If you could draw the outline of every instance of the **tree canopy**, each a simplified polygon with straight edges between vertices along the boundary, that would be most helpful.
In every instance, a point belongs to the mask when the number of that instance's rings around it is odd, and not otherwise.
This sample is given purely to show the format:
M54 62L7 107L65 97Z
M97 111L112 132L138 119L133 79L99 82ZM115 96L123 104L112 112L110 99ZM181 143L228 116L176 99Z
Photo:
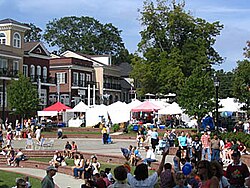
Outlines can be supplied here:
M38 93L38 92L35 86L30 82L29 78L27 78L23 75L19 73L19 79L17 80L13 80L12 79L11 84L9 84L7 88L8 104L10 108L11 109L15 109L12 111L16 114L21 115L21 117L24 117L31 114L38 109L39 102Z
M249 114L250 112L250 72L250 64L249 60L245 59L246 60L238 61L237 63L237 67L234 71L234 78L232 86L233 88L233 92L235 96L241 103L245 103L244 108L244 110L247 110Z
M175 1L159 0L155 3L149 0L145 0L143 8L140 12L141 16L140 21L144 29L140 32L141 40L138 46L138 56L132 60L133 70L131 75L135 80L139 87L137 92L142 95L148 92L153 93L166 93L173 92L178 94L178 100L182 101L182 107L188 107L190 112L197 112L197 109L191 109L195 107L203 107L214 104L209 102L214 96L214 89L209 87L212 91L208 92L204 87L209 86L214 87L212 77L214 71L211 65L220 64L224 61L217 51L212 47L215 43L216 39L223 27L219 22L210 23L203 19L193 17L190 12L186 11L184 2L176 3ZM190 95L194 95L197 90L199 98L192 97L188 101L184 92L189 92Z
M31 30L26 30L24 37L25 42L40 41L42 37L42 29L38 27L32 23L28 23L30 24L24 24L26 25L31 28L29 29Z
M128 52L125 48L124 44L120 35L122 31L110 23L104 24L101 23L97 20L91 17L83 16L80 17L72 16L70 17L64 17L60 19L55 19L49 22L46 26L45 32L43 36L46 42L51 46L55 46L59 48L59 52L62 52L66 50L71 50L82 53L92 55L97 55L110 54L114 57L114 61L116 64L118 60L126 61Z

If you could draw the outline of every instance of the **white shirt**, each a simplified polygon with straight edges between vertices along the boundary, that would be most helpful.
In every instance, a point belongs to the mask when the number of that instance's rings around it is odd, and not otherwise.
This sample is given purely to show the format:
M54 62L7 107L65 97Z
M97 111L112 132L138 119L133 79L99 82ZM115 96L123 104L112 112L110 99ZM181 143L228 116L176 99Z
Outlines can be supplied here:
M157 172L154 172L154 173L147 178L147 179L139 181L135 179L135 177L130 173L127 174L127 178L129 185L133 188L154 188L154 186L158 181L158 176Z
M152 150L148 150L146 154L146 158L155 159L156 159L154 152Z
M93 174L94 175L96 174L100 172L99 171L98 169L100 168L100 163L98 162L94 163L92 163L93 169L94 167Z

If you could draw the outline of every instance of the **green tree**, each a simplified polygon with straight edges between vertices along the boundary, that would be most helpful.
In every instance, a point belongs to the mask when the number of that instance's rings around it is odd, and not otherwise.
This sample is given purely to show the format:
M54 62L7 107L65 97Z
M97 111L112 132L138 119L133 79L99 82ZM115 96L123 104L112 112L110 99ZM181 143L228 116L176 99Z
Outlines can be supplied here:
M26 30L24 37L25 42L29 42L40 41L42 37L42 33L41 35L42 30L43 29L41 29L32 23L28 23L30 24L24 24L26 25L31 28L29 29L31 30Z
M184 108L186 113L191 116L194 115L198 116L199 123L202 117L210 112L214 109L215 105L215 94L214 83L212 78L210 72L198 68L196 69L195 69L192 75L186 79L185 83L180 91L177 96L178 104L183 108Z
M122 31L117 28L110 23L103 24L91 17L80 17L73 16L69 17L64 17L60 19L55 19L49 22L46 26L45 32L43 36L46 42L51 46L55 46L59 48L59 52L62 52L66 50L71 50L85 54L96 55L111 54L114 58L114 64L117 64L116 59L125 59L124 54L126 54L124 44L120 35Z
M149 0L146 0L142 9L140 21L144 29L140 32L141 36L141 40L138 46L139 53L142 54L142 58L136 58L132 60L133 70L131 76L140 83L141 88L144 88L144 92L152 91L155 93L162 93L173 92L178 93L182 88L182 86L187 78L192 75L194 70L198 67L201 69L211 69L211 65L222 63L222 59L218 53L213 47L215 41L215 37L220 34L220 32L223 27L219 22L210 23L200 18L195 18L188 12L184 11L184 2L182 3L169 2L165 0L157 0L156 4ZM140 71L136 70L139 67L141 67ZM146 74L141 74L142 72Z
M237 62L237 66L235 70L234 71L235 77L234 75L233 86L233 92L235 96L241 103L245 103L243 110L247 110L248 114L250 113L250 74L250 64L249 60L245 59L245 60Z
M215 73L218 78L220 84L219 85L219 98L222 99L229 97L234 97L232 88L232 84L233 82L234 76L233 72L225 72L225 71L221 69L221 70L216 71L216 73Z
M19 74L19 79L17 80L11 80L11 82L7 87L8 104L11 110L12 109L16 109L12 112L14 113L21 116L23 118L28 116L37 110L38 108L39 103L38 92L35 86L30 82L29 78L27 78L21 74Z

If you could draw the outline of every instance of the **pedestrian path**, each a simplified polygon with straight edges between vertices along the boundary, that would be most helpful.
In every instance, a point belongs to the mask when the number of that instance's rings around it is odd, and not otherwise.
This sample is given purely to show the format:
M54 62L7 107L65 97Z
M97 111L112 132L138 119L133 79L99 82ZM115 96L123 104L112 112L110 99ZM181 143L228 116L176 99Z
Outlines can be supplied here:
M83 185L83 180L77 179L76 179L72 176L63 174L61 173L57 173L54 177L54 181L56 185L61 188L79 188L82 183ZM31 176L36 176L34 177L42 178L46 175L46 171L44 170L39 169L25 168L0 168L0 170L4 170L5 171L19 173Z

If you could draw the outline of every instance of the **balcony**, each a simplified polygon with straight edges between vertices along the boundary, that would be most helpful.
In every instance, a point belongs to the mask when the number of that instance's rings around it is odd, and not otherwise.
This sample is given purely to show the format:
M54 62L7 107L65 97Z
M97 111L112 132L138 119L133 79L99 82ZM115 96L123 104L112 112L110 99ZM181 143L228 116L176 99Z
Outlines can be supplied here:
M104 88L107 89L121 90L121 85L120 84L116 84L104 83Z
M98 88L98 82L90 81L86 81L84 82L80 80L78 81L76 80L72 82L72 87L88 87L89 83L92 88L93 86L94 84L97 90Z
M43 77L35 75L30 75L30 78L31 82L38 82L39 77L41 82L42 83L56 84L56 79L53 77Z
M18 76L18 70L11 70L4 68L0 68L0 76L2 77L6 77L17 78Z

